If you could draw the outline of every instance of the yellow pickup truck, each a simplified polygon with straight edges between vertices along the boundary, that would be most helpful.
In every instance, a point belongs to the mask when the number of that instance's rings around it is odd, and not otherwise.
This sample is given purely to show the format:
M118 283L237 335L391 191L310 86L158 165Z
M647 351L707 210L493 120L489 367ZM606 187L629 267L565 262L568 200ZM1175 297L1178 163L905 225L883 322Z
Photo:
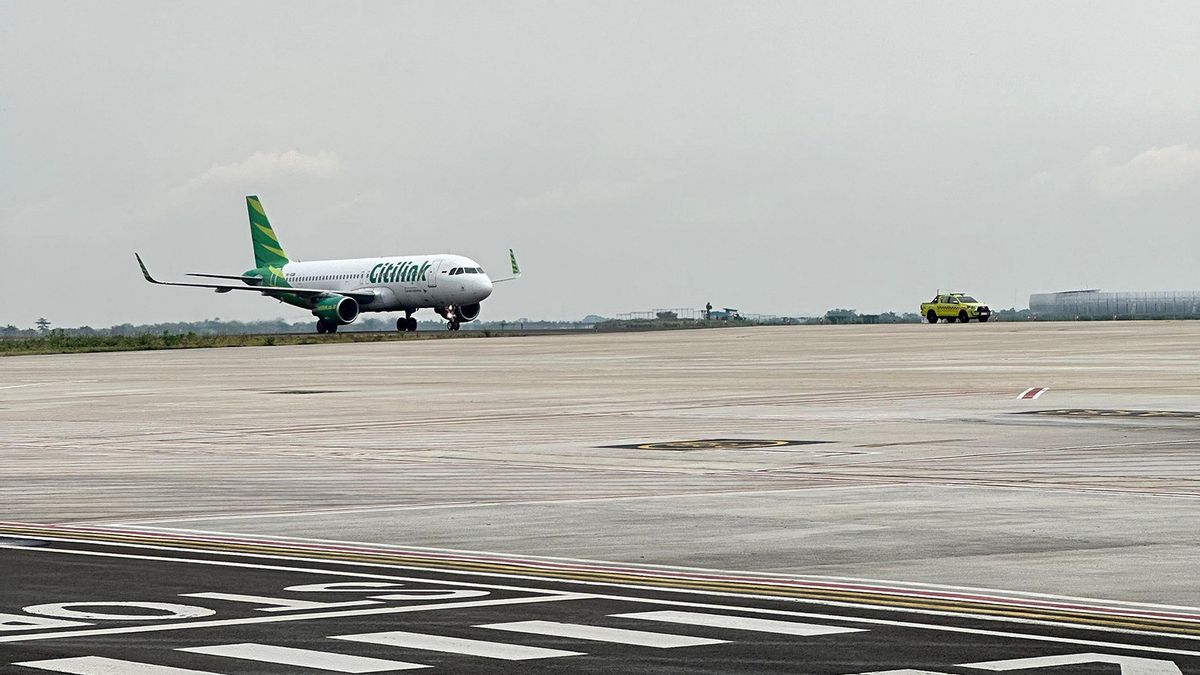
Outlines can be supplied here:
M950 323L957 321L967 324L972 318L985 323L991 318L991 311L988 306L979 302L973 297L960 293L948 293L940 292L932 300L921 304L921 313L931 325L940 319Z

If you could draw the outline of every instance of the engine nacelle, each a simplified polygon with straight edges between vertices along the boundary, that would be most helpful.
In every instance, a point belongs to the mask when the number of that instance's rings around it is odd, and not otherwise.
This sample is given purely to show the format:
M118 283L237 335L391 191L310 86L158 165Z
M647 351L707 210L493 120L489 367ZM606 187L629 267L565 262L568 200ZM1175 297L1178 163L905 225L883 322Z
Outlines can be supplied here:
M359 303L353 298L346 296L332 296L319 299L312 310L313 315L322 320L332 324L341 325L349 324L356 320L360 312Z
M480 315L481 307L481 303L474 303L455 307L455 314L458 321L463 322L469 322L475 320Z

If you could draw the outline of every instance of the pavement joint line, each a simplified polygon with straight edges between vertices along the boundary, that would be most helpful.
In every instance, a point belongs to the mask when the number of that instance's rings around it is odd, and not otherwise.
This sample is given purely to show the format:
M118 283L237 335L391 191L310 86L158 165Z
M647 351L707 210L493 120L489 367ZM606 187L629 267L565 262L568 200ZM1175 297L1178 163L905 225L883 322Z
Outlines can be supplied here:
M367 513L412 510L426 510L500 506L606 502L613 501L660 500L695 497L733 495L776 494L781 492L838 491L892 487L904 484L871 481L858 485L818 485L810 487L788 487L748 490L683 492L671 494L623 495L576 498L552 498L536 500L499 501L495 500L436 504L394 505L337 508L323 510L281 511L250 514L237 514L140 519L135 521L68 523L60 524L66 526L138 526L145 524L224 520L267 518L281 518L312 515Z
M938 631L1087 646L1186 656L1200 656L1200 651L1195 651L1138 644L1120 643L1037 634L1023 633L947 625L932 624L867 617L846 616L738 606L721 605L654 598L600 594L570 594L552 599L604 599L637 603L714 609L746 613L828 620L855 623L924 629ZM63 631L70 634L15 636L1 636L0 642L30 641L37 638L81 637L86 635L154 631L156 626L133 626L120 628L73 631ZM32 549L37 551L178 561L181 559L58 549ZM253 623L275 622L291 618L286 616L249 617ZM189 627L199 627L194 624L213 624L212 620L200 622L189 622ZM462 605L485 601L469 601L465 603L440 603L448 605ZM423 611L429 607L412 607L408 611ZM171 630L184 624L173 624L162 629ZM197 561L204 564L223 564L216 561ZM228 621L246 623L245 619ZM1162 636L1167 634L1151 633L1150 635ZM707 595L727 595L711 592ZM646 590L663 590L651 587Z
M1131 613L1125 608L1047 608L1009 600L1007 606L1001 603L915 594L873 592L853 589L792 588L760 583L740 583L735 580L686 578L654 576L645 572L630 574L580 569L540 569L532 565L496 564L466 560L431 559L427 556L392 554L391 559L383 555L306 549L293 546L225 545L229 548L212 548L212 541L128 536L119 535L106 541L89 541L96 544L144 546L146 541L176 545L181 550L269 557L284 554L296 555L301 560L322 560L326 562L371 563L387 566L408 566L412 569L454 571L461 573L491 573L499 576L530 575L522 578L555 579L570 582L622 585L631 582L646 584L652 588L703 591L729 591L734 594L765 593L766 597L846 602L863 607L896 607L927 611L942 611L960 615L968 613L978 617L1006 617L1043 621L1056 621L1063 625L1092 625L1132 630L1169 630L1177 636L1200 635L1195 616L1162 618L1142 612ZM324 554L328 557L321 558L304 553ZM58 540L79 541L68 536Z

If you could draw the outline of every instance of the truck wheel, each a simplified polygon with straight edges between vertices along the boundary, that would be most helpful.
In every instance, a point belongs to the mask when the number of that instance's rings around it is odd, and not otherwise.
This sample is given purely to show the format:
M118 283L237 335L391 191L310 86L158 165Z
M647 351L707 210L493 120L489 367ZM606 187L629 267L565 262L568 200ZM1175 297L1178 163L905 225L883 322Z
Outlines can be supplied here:
M928 323L932 324L936 324L938 322L938 318L934 310L929 310L926 316Z
M969 323L969 319L968 314L964 311L960 311L958 319L962 323Z

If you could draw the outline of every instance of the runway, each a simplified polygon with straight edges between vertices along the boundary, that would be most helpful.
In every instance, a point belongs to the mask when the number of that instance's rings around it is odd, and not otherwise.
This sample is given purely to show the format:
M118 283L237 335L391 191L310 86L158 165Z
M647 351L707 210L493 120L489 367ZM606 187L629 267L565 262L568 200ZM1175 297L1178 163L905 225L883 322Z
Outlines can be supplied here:
M28 618L30 606L67 602L153 602L197 606L218 617L279 617L308 610L297 604L270 613L243 602L180 595L206 593L297 599L285 589L349 573L415 578L433 589L471 582L502 599L554 596L570 599L162 630L121 620L99 627L143 629L43 640L34 629L0 628L0 661L12 672L99 672L108 659L201 672L300 672L285 659L331 659L345 668L385 668L371 659L460 671L531 667L595 672L641 670L849 673L1013 671L1014 658L1029 672L1117 672L1114 660L1076 665L1082 653L1170 661L1174 666L1127 662L1122 672L1195 672L1200 590L1193 577L1200 546L1200 361L1194 358L1200 323L1138 323L789 327L0 358L0 449L5 461L0 496L0 592L0 611ZM697 613L686 604L698 602L717 615L821 614L781 618L848 630L804 636L703 625L627 617L661 611ZM471 640L573 653L512 663L463 652ZM300 573L215 565L214 560L319 570ZM394 633L389 644L333 638ZM335 603L332 591L311 602Z

